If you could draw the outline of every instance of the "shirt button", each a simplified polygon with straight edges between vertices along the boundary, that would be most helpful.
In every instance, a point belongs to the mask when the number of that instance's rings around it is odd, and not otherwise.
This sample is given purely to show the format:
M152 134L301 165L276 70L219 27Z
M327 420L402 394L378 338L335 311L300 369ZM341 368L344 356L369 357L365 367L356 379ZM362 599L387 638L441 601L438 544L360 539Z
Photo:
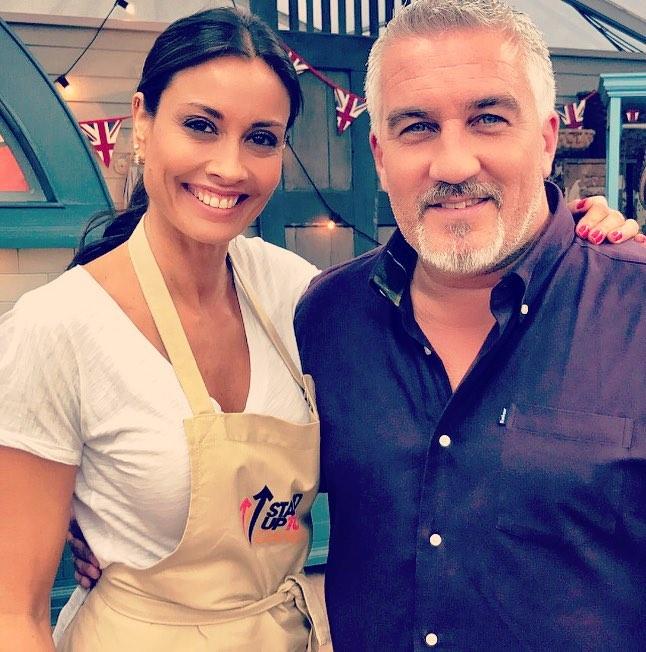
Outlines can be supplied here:
M428 356L430 356L432 354L432 350L429 347L425 346L424 347L424 353Z
M442 538L438 533L434 533L430 536L429 541L432 546L437 547L441 545L442 541Z
M434 647L438 642L438 638L436 634L431 632L432 633L428 633L425 637L425 642L428 647Z
M520 308L520 313L523 315L527 315L529 311L529 306L526 304L522 304Z
M451 444L451 439L449 435L444 434L439 437L438 441L440 445L441 446L445 448L449 447Z

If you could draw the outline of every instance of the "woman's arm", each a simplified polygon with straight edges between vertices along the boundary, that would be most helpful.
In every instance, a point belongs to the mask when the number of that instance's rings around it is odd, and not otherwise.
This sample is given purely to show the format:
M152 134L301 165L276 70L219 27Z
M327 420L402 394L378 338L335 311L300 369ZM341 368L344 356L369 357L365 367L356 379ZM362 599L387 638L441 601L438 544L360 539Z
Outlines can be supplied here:
M71 499L77 467L47 460L17 449L0 446L0 652L49 652L54 650L51 634L49 610L49 598L58 564L60 560L68 525Z

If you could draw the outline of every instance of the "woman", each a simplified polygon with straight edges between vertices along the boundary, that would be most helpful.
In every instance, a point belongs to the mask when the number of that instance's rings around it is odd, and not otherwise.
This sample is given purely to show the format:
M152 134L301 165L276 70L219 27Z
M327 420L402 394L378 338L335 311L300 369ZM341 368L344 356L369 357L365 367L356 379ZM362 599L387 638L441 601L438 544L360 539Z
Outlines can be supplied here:
M23 298L0 326L3 405L0 426L0 476L11 474L10 495L1 496L4 551L17 550L0 558L1 650L52 650L47 618L49 593L65 534L73 491L77 518L103 567L103 577L62 634L59 650L263 650L303 650L317 644L308 619L320 625L316 633L323 642L327 637L324 612L312 608L301 571L309 549L309 509L317 491L319 430L312 385L301 375L291 322L296 302L317 270L294 254L239 234L259 215L279 181L286 135L300 108L301 96L294 68L270 30L256 18L228 9L214 9L180 20L163 32L148 56L132 105L135 148L145 161L146 214L128 213L110 226L111 242L93 246L93 256L139 222L130 239L84 266L75 267L55 281ZM28 582L16 583L16 572L27 572Z
M0 650L52 650L47 602L64 538L72 493L79 522L104 571L101 580L78 610L66 609L67 626L59 625L59 650L303 650L328 640L325 618L300 573L309 547L309 511L318 482L318 420L310 381L301 375L291 323L295 304L317 270L291 253L239 234L258 216L279 181L285 136L300 108L301 98L294 70L272 33L258 20L229 9L215 9L174 22L159 38L148 55L133 106L135 148L144 159L144 185L133 195L136 206L107 226L106 238L78 253L77 261L89 263L71 269L54 282L27 295L0 322L0 580ZM608 211L602 207L585 218L591 224Z

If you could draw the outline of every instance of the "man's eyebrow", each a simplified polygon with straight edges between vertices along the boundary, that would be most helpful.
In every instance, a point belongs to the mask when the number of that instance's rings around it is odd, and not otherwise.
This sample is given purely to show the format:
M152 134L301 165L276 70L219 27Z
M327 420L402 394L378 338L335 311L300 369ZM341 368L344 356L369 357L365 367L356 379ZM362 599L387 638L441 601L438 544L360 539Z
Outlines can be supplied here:
M467 105L468 109L501 108L510 110L516 113L520 113L520 106L517 100L512 95L506 94L501 95L490 96L479 99L472 102Z
M402 108L404 109L399 109L392 112L387 116L386 122L388 130L392 130L400 123L408 119L415 119L430 120L430 115L425 111L418 108Z
M200 110L217 120L224 120L224 115L216 109L198 102L189 102L187 106ZM259 121L255 122L250 126L253 128L259 128L278 127L284 129L286 125L280 121L268 120L264 121Z

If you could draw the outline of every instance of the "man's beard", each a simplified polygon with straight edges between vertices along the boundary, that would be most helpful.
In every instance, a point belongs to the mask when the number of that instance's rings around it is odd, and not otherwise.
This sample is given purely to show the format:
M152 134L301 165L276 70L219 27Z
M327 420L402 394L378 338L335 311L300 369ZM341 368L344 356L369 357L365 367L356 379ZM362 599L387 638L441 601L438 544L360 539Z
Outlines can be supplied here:
M508 236L501 212L502 206L502 190L493 184L473 182L467 182L456 184L439 183L420 198L418 220L411 233L411 245L417 252L420 260L425 264L445 273L466 276L489 273L498 269L512 259L515 253L522 251L530 236L530 231L540 208L544 187L541 179L521 221L513 225L515 233ZM466 198L475 197L487 197L496 204L498 211L496 218L495 229L489 244L479 248L470 247L467 243L467 239L473 228L471 223L467 222L452 221L444 226L448 237L442 241L442 249L438 249L433 246L433 240L423 221L424 212L431 205L439 203L448 197L459 199L462 195Z

